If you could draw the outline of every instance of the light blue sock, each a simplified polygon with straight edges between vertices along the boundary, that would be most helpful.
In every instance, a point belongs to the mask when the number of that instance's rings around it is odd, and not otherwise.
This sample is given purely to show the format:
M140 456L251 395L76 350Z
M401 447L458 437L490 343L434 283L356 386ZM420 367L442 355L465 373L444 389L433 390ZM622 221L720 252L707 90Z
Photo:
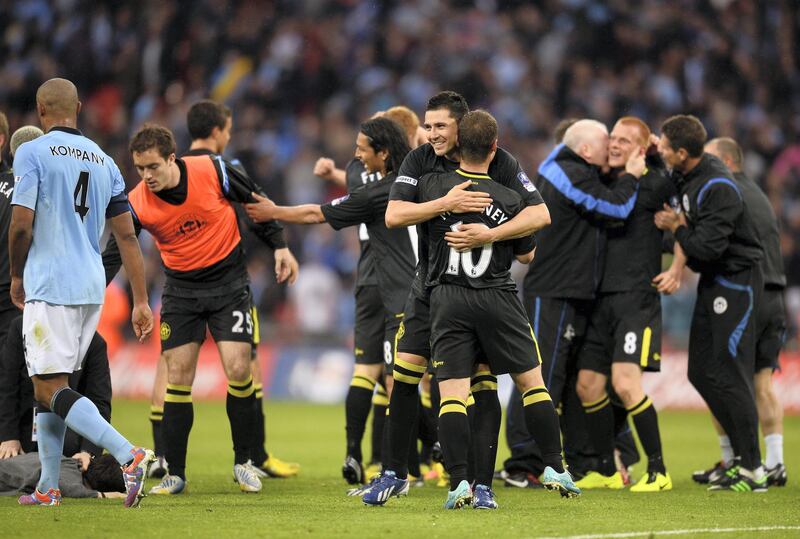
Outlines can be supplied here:
M71 407L65 418L65 422L68 427L83 437L88 439L95 444L106 449L122 466L132 459L131 451L134 447L101 416L96 406L87 397L80 397Z
M49 488L58 489L60 473L60 463L62 455L64 438L66 430L66 426L63 420L53 412L39 412L36 416L38 451L39 458L41 465L41 473L37 488L41 493L47 493Z

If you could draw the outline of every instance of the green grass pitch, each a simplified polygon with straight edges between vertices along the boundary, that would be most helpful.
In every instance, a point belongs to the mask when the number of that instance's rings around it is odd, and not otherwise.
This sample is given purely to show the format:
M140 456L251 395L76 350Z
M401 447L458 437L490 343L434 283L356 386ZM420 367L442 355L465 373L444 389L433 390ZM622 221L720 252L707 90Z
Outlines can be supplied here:
M346 486L339 474L344 445L344 407L288 403L267 403L268 449L277 456L303 464L299 478L266 480L261 494L241 494L231 478L232 450L223 402L195 403L195 421L189 445L189 494L172 497L146 497L138 510L124 510L121 500L68 500L58 508L18 507L14 498L0 498L0 537L95 538L118 537L209 537L230 539L260 537L410 537L428 539L438 537L542 537L583 535L597 537L634 532L652 532L654 537L667 530L719 529L715 533L692 531L680 535L691 537L800 537L800 417L785 418L785 456L790 475L790 485L761 494L711 493L691 482L690 472L710 465L719 454L707 413L660 413L666 463L674 479L674 491L649 495L626 492L586 492L580 499L566 500L551 492L496 487L499 511L442 510L446 490L429 486L412 490L410 497L392 500L383 508L364 507L359 499L345 497ZM136 443L150 444L148 403L141 401L114 401L113 417L118 428ZM498 462L508 454L502 443ZM766 528L758 533L743 530L756 527ZM637 479L643 470L641 463L634 474Z

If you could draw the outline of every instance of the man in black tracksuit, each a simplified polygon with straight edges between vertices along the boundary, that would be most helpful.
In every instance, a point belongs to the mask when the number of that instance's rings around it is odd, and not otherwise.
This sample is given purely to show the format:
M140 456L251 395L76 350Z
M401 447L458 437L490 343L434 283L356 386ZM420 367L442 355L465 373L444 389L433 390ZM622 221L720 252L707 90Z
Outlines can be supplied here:
M626 170L611 190L601 182L599 167L607 162L608 128L594 120L580 120L567 130L563 144L556 147L540 166L535 184L550 211L553 225L537 233L537 251L524 282L524 303L538 340L543 364L543 374L546 385L556 406L562 402L568 373L575 370L576 352L584 333L594 297L600 281L605 247L604 220L625 220L636 202L637 180L644 170L644 157L638 154L626 164ZM510 441L513 457L503 465L506 470L523 467L530 456L530 446L519 431L518 440ZM568 462L571 442L567 425L564 444ZM517 401L512 394L512 405Z
M781 252L778 222L769 200L759 186L742 172L743 157L740 146L732 138L722 137L710 141L706 144L705 151L720 158L732 172L751 216L760 243L764 250L764 257L761 262L764 287L755 324L756 334L756 349L754 383L757 408L766 451L764 462L768 485L785 486L787 479L783 456L783 408L775 393L772 383L773 372L779 368L779 356L785 336L786 326L786 314L783 296L786 282ZM706 483L719 474L725 463L732 458L730 439L715 421L715 427L720 437L722 460L709 471L692 474L695 481Z
M671 230L687 257L687 265L700 275L697 298L690 331L688 376L730 438L734 453L742 460L719 483L709 488L741 492L766 490L766 478L761 461L758 440L758 422L753 385L755 350L754 322L763 284L759 263L763 253L740 189L732 174L718 158L702 152L707 133L698 119L692 116L680 115L668 119L662 126L662 134L658 147L660 155L678 183L682 214L668 207L656 214L656 225L663 230Z

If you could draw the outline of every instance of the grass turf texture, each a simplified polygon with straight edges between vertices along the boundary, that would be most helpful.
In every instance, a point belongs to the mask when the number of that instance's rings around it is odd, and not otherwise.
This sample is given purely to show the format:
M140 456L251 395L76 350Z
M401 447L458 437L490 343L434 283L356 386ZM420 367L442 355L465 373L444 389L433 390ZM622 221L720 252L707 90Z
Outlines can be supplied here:
M666 463L674 481L674 491L654 494L588 491L580 499L566 500L551 492L506 488L496 484L499 511L442 510L447 490L430 486L412 490L410 497L391 500L384 508L365 507L358 498L345 497L346 486L340 475L344 444L344 414L342 406L322 406L293 403L267 403L268 449L280 458L301 462L301 476L291 479L267 479L261 494L242 494L232 480L232 451L224 404L220 402L195 402L195 421L190 440L188 466L189 494L170 497L148 496L137 510L124 510L121 500L65 500L61 508L19 507L13 497L0 498L0 529L3 537L31 536L64 538L81 537L376 537L382 534L392 537L530 537L708 528L734 528L800 525L800 450L800 417L785 418L785 454L790 480L788 487L771 489L765 494L710 493L690 480L691 471L711 465L720 455L707 413L661 413L659 418L664 439ZM149 404L141 401L114 401L114 423L136 443L150 444ZM800 529L762 531L768 537L799 537ZM754 535L743 531L716 536L741 537ZM498 464L508 453L502 440ZM645 467L641 461L633 474L638 479Z

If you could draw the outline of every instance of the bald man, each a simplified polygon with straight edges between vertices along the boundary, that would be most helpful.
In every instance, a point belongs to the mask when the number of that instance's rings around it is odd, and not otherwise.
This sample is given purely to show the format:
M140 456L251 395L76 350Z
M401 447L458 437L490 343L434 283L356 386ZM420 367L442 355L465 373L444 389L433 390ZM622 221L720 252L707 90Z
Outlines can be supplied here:
M16 182L12 198L12 215L9 233L11 299L23 312L23 334L28 372L32 379L38 411L36 425L42 471L35 492L18 498L21 505L61 505L61 495L58 485L62 447L67 427L107 450L122 466L127 491L124 506L137 507L143 490L147 468L154 458L153 451L134 446L105 420L91 401L68 386L68 376L79 369L96 329L104 298L105 277L98 243L108 218L134 292L132 319L136 335L142 340L152 331L153 319L148 303L142 256L134 230L121 173L111 158L76 128L81 105L74 83L58 78L46 82L37 90L36 103L40 124L46 134L18 148L14 162Z
M756 320L756 352L754 381L756 402L759 420L766 448L765 464L768 486L784 486L788 480L783 458L783 409L772 386L772 374L779 366L779 356L786 332L786 314L783 297L786 281L780 246L780 237L777 219L769 200L761 189L742 172L743 154L735 140L724 137L712 139L705 145L705 152L718 157L732 172L751 216L760 243L764 249L765 255L760 264L764 279L764 290L759 304ZM730 441L722 426L711 416L719 437L723 462L729 463L734 456ZM710 475L717 473L718 464L710 469L693 474L693 480L707 484Z
M576 370L576 354L585 331L588 319L601 277L605 232L599 221L624 221L633 209L637 197L638 181L644 170L643 151L633 152L625 164L623 172L611 189L600 181L601 167L607 166L608 132L606 126L595 120L582 118L566 129L562 144L557 145L541 164L534 184L541 194L550 212L553 225L537 232L537 252L525 278L523 291L525 306L538 341L542 358L545 383L556 406L562 401L567 377ZM524 447L526 439L521 438L512 444L512 459L524 464L527 455L514 455L514 446ZM567 438L564 445L566 451L571 443ZM506 470L514 464L506 462Z

